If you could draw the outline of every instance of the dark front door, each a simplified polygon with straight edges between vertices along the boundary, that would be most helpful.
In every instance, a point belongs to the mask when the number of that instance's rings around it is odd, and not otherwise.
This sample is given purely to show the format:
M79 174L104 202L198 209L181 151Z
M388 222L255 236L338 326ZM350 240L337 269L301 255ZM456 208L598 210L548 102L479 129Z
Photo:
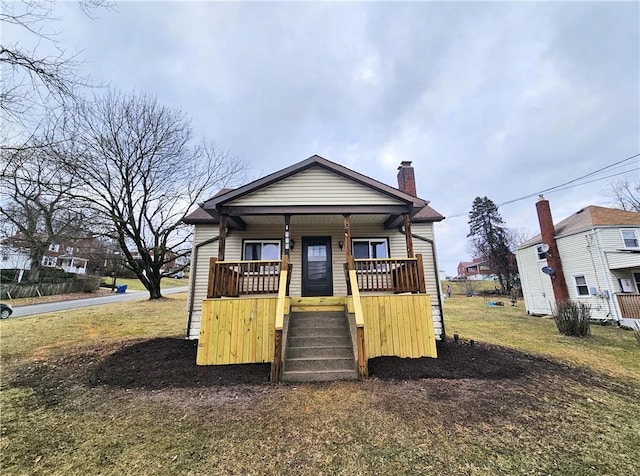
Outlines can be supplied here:
M333 294L332 273L331 244L331 237L302 237L302 296L330 296Z

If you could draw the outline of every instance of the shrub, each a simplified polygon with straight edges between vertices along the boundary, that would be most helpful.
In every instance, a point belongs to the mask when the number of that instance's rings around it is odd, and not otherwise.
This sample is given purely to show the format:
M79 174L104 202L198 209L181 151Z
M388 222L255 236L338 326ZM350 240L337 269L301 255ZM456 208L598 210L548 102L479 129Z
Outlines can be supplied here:
M558 329L562 334L569 336L583 337L590 335L590 328L591 306L584 303L577 303L573 301L557 302L553 315L555 321Z

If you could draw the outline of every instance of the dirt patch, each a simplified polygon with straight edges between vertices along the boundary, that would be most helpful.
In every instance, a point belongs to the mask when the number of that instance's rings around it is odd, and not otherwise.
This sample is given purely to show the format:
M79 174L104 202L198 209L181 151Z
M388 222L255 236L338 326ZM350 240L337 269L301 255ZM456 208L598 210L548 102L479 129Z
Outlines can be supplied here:
M253 364L210 366L195 365L197 342L177 338L157 338L148 340L103 343L99 346L79 349L72 354L51 356L43 360L33 361L12 369L3 386L24 386L34 388L45 405L56 405L64 401L67 391L78 386L129 391L177 404L191 401L223 403L235 399L249 400L270 391L273 386L269 381L270 364ZM400 391L404 400L415 394L416 398L431 398L444 402L450 400L459 403L461 398L474 400L479 393L491 396L488 401L520 400L530 393L522 388L537 382L535 387L562 387L565 380L605 389L620 395L635 395L636 390L628 385L586 369L573 367L540 357L493 345L479 344L472 346L449 341L438 345L438 358L404 359L393 357L382 357L369 360L370 380L364 387L384 385L385 405L394 406L395 393ZM517 389L512 392L498 390L506 387Z

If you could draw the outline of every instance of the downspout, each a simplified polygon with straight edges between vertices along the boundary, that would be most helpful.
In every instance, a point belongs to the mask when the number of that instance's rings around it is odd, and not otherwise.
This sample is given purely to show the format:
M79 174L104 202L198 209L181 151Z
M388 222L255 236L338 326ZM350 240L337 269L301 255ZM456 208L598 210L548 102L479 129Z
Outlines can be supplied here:
M620 319L618 310L616 308L616 304L614 299L613 294L614 287L610 280L610 274L611 274L608 270L608 266L605 266L603 258L606 259L605 252L600 248L598 236L598 230L593 229L593 235L596 247L596 249L605 280L605 283L607 287L607 301L609 312L609 314L613 314L614 319L619 326L620 324ZM613 310L612 312L611 302L613 301Z
M433 266L434 266L436 285L436 290L440 311L441 320L442 326L442 341L444 342L446 339L445 323L443 305L442 295L441 290L441 283L439 277L439 269L438 271L436 252L435 245L435 241L428 238L417 235L412 233L411 237L428 243L431 245ZM402 235L406 233L401 230Z
M194 249L192 263L192 268L190 272L191 286L190 288L189 299L188 320L186 332L186 339L189 339L189 334L191 327L193 312L194 302L195 286L195 282L197 274L197 264L198 252L201 247L218 241L219 237L217 235L216 237L206 240L194 246Z

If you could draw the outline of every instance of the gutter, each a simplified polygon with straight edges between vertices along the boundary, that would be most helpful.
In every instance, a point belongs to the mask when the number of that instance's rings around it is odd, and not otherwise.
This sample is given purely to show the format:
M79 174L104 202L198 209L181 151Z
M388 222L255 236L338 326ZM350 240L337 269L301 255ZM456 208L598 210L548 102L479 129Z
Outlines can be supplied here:
M195 287L195 282L197 274L196 270L197 268L198 252L201 247L218 241L219 236L209 239L195 245L194 244L193 253L192 266L190 272L190 279L191 281L190 286L189 299L188 320L186 332L186 339L189 339L189 334L191 326L192 320L194 303Z
M434 266L436 286L436 290L440 311L441 320L442 326L442 341L444 342L446 339L445 323L440 279L439 278L439 272L437 264L436 249L435 241L431 239L412 233L411 237L428 243L431 245L433 266ZM406 233L403 229L399 231L404 235L406 235Z

